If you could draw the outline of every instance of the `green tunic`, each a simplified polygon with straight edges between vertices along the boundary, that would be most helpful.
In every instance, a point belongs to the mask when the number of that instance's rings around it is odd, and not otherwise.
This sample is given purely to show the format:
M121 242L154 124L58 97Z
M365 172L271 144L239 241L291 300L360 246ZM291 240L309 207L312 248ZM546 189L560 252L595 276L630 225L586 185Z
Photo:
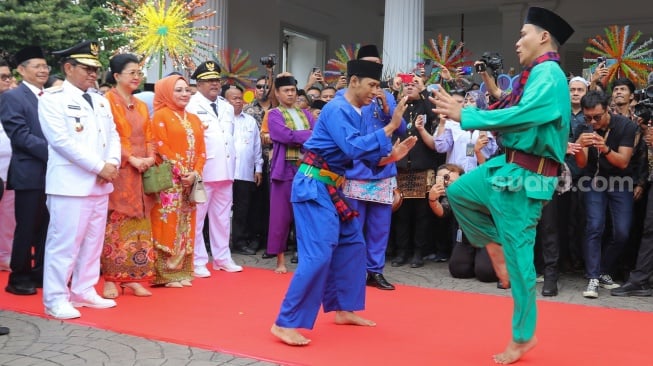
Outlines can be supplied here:
M536 279L533 257L536 229L544 203L551 199L558 181L558 177L546 177L525 169L513 163L506 163L505 156L501 155L488 161L476 169L464 175L448 188L447 195L455 215L463 231L474 246L482 247L492 242L502 245L511 282L511 289L514 300L513 327L513 340L522 343L533 338L536 321ZM570 96L565 75L556 62L544 62L534 67L526 83L522 97L516 105L505 109L488 111L474 108L466 108L462 110L461 127L466 130L476 129L502 132L504 147L522 151L563 162L566 151L571 112Z

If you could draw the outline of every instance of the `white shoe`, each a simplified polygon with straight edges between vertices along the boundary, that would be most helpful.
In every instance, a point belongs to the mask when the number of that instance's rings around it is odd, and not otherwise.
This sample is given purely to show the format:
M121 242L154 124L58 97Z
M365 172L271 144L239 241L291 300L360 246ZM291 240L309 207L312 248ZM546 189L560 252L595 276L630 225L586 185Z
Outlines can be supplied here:
M87 307L91 308L100 309L115 307L117 305L115 301L110 299L105 299L101 297L97 294L93 294L85 298L75 299L77 300L72 300L72 305L75 307Z
M243 269L243 267L236 264L235 263L231 258L224 263L220 264L214 262L213 267L214 270L222 270L228 272L241 272Z
M194 276L200 278L207 278L211 276L211 275L210 271L205 267L207 266L196 266L194 270Z
M72 319L81 317L81 313L73 307L71 303L67 302L63 302L54 306L51 308L45 308L45 313L50 316L57 319Z
M10 265L10 261L8 260L0 260L0 271L6 271L10 272L11 270Z

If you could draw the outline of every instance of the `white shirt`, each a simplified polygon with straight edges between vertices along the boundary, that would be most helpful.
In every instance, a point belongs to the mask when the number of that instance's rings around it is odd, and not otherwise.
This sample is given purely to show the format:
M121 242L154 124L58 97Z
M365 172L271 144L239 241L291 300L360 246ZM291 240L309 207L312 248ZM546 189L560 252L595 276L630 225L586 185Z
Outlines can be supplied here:
M8 169L12 153L11 144L10 140L6 134L1 123L0 124L0 176L6 184L7 179Z
M254 182L255 173L261 173L263 164L260 133L255 119L250 115L241 112L235 119L234 142L236 156L235 179Z
M206 150L206 162L202 173L202 177L205 182L230 181L234 181L235 159L236 161L233 138L234 128L234 113L233 108L223 97L218 97L215 102L217 106L218 113L217 117L210 104L214 103L198 92L191 97L190 101L186 107L186 111L197 115L201 121L204 128L204 135Z
M471 156L467 156L467 144L475 144L479 136L480 131L476 130L472 131L461 130L460 123L450 120L446 120L444 132L439 136L434 136L435 148L437 152L443 153L447 153L446 162L452 164L456 164L462 167L466 173L478 167L478 161L474 152ZM493 155L497 150L498 147L494 138L490 132L486 132L489 139L488 144L480 150L486 159Z

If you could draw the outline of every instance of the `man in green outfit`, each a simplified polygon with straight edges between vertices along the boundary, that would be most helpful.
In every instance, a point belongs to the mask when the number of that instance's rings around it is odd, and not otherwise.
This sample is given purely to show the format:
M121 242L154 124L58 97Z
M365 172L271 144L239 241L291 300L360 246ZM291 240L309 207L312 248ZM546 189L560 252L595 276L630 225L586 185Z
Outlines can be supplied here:
M447 192L452 209L464 233L473 245L487 248L498 276L504 286L510 285L514 301L512 328L512 338L504 352L494 355L494 361L499 364L509 364L517 361L538 342L534 334L536 323L536 279L533 257L536 229L543 205L551 199L558 181L558 170L565 157L571 112L566 76L559 65L558 49L573 33L571 26L556 14L546 9L530 7L515 48L523 68L518 85L514 86L512 92L487 110L472 108L462 109L441 87L435 93L436 113L447 115L450 119L460 121L463 130L480 130L499 131L506 154L490 160L452 184Z

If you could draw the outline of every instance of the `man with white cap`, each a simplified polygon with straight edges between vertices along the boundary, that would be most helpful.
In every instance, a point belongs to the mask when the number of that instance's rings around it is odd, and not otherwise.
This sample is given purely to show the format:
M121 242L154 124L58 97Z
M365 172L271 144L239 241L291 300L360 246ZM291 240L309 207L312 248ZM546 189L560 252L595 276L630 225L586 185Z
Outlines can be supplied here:
M58 319L68 319L80 317L80 312L74 307L107 308L116 306L116 302L99 296L94 287L99 280L100 268L100 256L103 246L107 215L109 194L113 191L112 181L117 177L121 159L121 147L108 100L96 93L87 93L96 83L101 64L98 58L99 44L94 41L84 41L68 49L52 53L61 58L61 66L66 79L62 86L48 89L39 101L38 111L42 131L48 143L48 158L46 176L46 193L50 219L46 241L43 292L43 299L46 314Z
M535 336L536 316L536 278L533 259L536 228L544 204L551 199L557 185L560 166L563 162L567 148L571 110L567 80L559 64L558 48L568 40L574 31L565 20L547 9L530 7L515 47L520 63L524 68L512 92L485 111L474 108L463 108L441 88L435 92L438 100L431 98L436 107L435 112L447 115L450 119L460 121L462 129L496 130L502 133L506 154L490 160L462 177L449 187L448 195L452 209L463 231L473 245L487 248L497 275L504 286L510 283L514 302L512 326L512 339L504 351L493 356L496 363L507 364L515 362L538 343Z

